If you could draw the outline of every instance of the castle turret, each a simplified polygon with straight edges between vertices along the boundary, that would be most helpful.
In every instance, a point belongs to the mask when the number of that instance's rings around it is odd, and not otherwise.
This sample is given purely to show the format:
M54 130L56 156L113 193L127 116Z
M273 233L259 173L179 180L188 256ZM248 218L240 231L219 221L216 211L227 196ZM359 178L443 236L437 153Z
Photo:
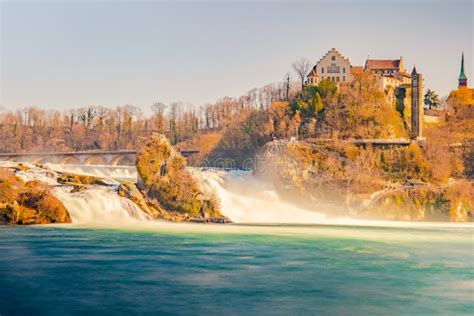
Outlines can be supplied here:
M467 78L464 71L464 53L462 53L461 68L459 77L458 82L458 87L467 87Z
M422 138L423 110L423 79L422 74L417 73L415 66L412 71L411 92L411 138L416 140Z

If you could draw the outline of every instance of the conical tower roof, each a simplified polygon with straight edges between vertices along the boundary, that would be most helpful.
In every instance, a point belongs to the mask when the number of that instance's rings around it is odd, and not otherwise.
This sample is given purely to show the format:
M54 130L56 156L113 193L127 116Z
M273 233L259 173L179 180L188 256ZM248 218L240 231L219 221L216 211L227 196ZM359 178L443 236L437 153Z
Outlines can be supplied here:
M460 71L459 80L467 80L467 78L464 71L464 53L462 53L461 69Z

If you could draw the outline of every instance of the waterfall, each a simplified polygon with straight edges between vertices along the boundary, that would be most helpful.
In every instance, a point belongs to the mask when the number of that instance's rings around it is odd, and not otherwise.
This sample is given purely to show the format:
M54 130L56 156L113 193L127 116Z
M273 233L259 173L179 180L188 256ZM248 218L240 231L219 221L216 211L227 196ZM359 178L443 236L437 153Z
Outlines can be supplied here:
M81 192L72 193L66 188L60 187L54 190L54 195L61 200L69 212L73 223L88 224L97 224L120 225L149 220L149 216L142 211L137 205L130 200L119 196L113 189L97 187L91 188Z
M71 186L59 185L56 180L58 172L67 172L102 177L109 179L135 181L137 176L136 169L133 167L70 165L45 164L43 168L28 164L29 169L15 173L25 181L38 180L54 186L53 192L55 196L61 200L69 212L73 223L82 224L97 224L118 225L151 220L132 200L120 197L116 192L118 181L109 180L110 186L93 186L84 191L71 193ZM260 180L247 171L202 170L194 168L189 168L190 172L206 195L216 197L220 202L221 212L233 222L238 223L321 223L325 221L326 216L321 213L300 208L285 201L281 198L271 183Z
M221 204L221 213L235 223L320 223L325 221L326 216L320 213L300 208L282 200L272 184L255 178L249 171L242 171L198 170L200 169L190 168L191 172L203 191L208 195L216 194Z
M118 186L118 182L110 179L125 178L132 180L136 175L136 171L133 167L129 168L102 166L60 165L48 164L43 167L39 167L32 164L25 164L28 169L14 171L15 175L26 182L34 180L38 180L51 186L54 194L64 205L70 214L73 223L78 224L122 225L136 222L147 221L150 219L137 205L130 200L119 196L116 191ZM101 177L110 176L105 182L112 184L108 186L93 186L81 192L71 192L73 186L63 185L57 182L57 172L62 172L60 171ZM0 167L14 168L19 164L13 163L1 163Z

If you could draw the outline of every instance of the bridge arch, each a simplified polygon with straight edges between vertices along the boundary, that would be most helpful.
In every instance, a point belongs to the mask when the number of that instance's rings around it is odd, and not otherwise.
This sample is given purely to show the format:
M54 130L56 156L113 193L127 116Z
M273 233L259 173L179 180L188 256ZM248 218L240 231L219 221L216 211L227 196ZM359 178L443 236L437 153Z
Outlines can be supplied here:
M116 166L120 164L125 158L125 156L123 155L116 155L118 156L114 156L111 160L111 162L110 162L112 166Z
M86 158L85 157L84 164L87 165L107 165L108 163L107 159L105 157L98 155L93 155L95 156L90 156Z
M123 165L134 165L135 161L135 157L134 155L130 155L126 154L128 155L118 155L113 157L110 162L112 166Z
M81 161L77 158L73 156L63 156L65 157L60 157L58 161L58 164L79 164L80 162Z

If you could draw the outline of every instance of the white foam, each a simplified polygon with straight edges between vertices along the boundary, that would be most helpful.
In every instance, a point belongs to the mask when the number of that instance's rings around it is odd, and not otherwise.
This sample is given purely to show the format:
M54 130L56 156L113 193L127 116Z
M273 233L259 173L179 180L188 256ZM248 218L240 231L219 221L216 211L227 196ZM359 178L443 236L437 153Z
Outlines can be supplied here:
M54 195L61 200L70 214L73 223L90 224L122 225L124 224L150 220L149 216L144 213L135 203L128 199L121 197L111 189L98 187L90 188L82 192L70 193L68 188L63 187L54 189Z
M120 181L126 181L124 180L135 182L137 181L137 172L135 166L121 166L99 165L91 165L69 164L56 164L48 163L43 165L49 169L59 172L66 172L99 177L104 178L108 178Z
M191 168L189 169L202 188L209 195L216 193L221 203L221 212L232 221L238 223L308 223L315 224L324 222L327 216L319 212L300 208L282 200L272 184L267 182L256 179L250 172L242 171L232 171L228 172L215 170L202 170Z

